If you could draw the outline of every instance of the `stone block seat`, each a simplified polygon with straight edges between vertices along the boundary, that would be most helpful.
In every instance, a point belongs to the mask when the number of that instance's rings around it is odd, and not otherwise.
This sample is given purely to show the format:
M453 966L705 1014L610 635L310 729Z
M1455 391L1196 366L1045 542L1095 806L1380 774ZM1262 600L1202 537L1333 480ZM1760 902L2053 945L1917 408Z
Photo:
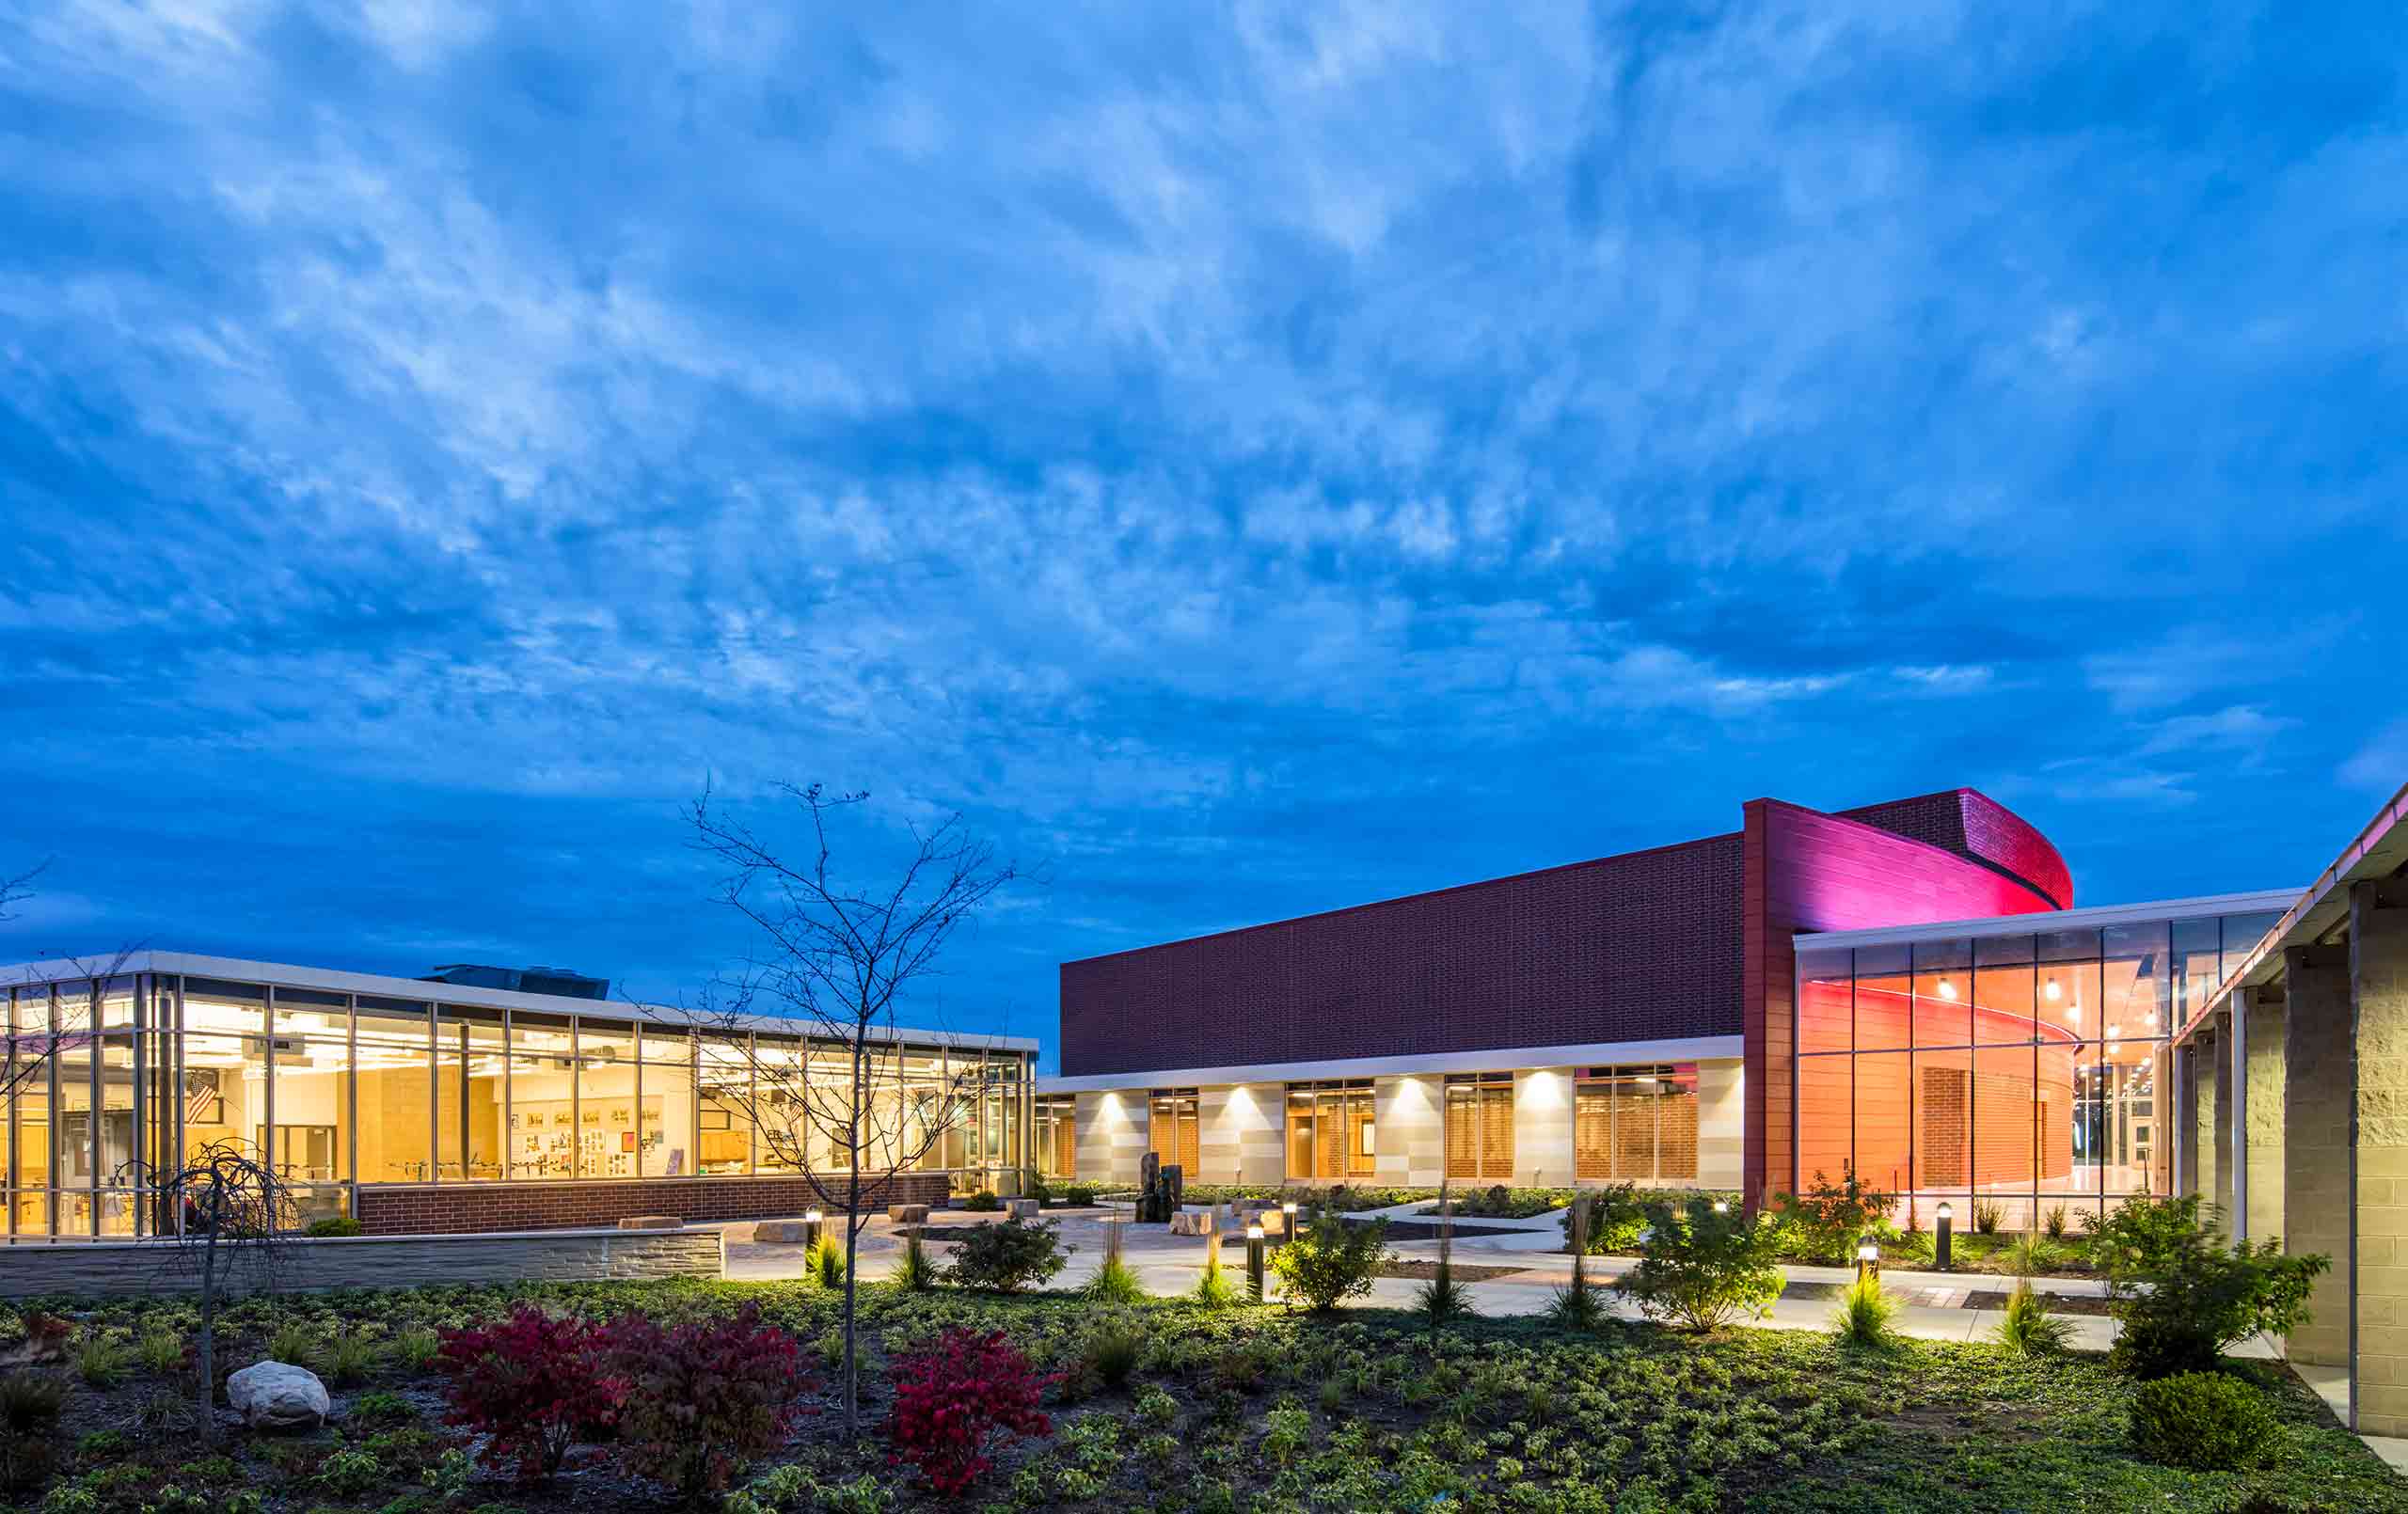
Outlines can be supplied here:
M928 1221L930 1206L926 1204L897 1204L889 1206L887 1213L891 1222L897 1225L925 1225Z
M758 1243L782 1244L809 1244L813 1222L797 1219L760 1221L754 1227L753 1240Z
M1041 1206L1038 1201L1034 1199L1016 1198L1006 1201L1006 1217L1013 1220L1033 1221L1040 1217Z
M672 1231L684 1229L684 1222L681 1217L671 1215L625 1216L616 1222L616 1227L621 1230L646 1231Z
M1169 1234L1176 1236L1203 1236L1216 1233L1216 1216L1210 1210L1183 1209L1171 1215L1169 1222Z

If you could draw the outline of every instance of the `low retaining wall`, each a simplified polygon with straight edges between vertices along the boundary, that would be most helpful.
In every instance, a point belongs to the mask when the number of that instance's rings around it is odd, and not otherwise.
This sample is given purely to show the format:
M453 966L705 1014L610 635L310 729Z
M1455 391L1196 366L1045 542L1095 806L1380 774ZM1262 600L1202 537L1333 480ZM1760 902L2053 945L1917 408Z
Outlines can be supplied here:
M613 1229L557 1231L533 1234L294 1238L288 1241L277 1286L294 1291L535 1281L582 1281L723 1276L723 1238L718 1230L624 1232ZM195 1274L179 1266L178 1248L153 1240L0 1245L0 1299L24 1299L47 1295L109 1297L182 1292L198 1288ZM234 1291L245 1291L250 1279L238 1277Z
M842 1176L793 1175L576 1181L526 1181L427 1185L361 1185L356 1193L356 1217L370 1235L457 1234L610 1225L620 1219L646 1215L675 1215L690 1222L800 1217L807 1208L839 1208L846 1190ZM864 1206L877 1211L897 1203L944 1204L951 1180L944 1173L914 1174L864 1184Z

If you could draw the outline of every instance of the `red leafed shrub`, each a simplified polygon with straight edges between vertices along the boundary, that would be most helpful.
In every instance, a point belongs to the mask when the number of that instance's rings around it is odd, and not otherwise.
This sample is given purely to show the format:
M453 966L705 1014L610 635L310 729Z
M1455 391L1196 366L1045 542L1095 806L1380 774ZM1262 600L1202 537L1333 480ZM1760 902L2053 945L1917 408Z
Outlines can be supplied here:
M982 1335L952 1328L931 1348L898 1360L893 1370L896 1396L888 1430L894 1462L915 1464L941 1496L959 1496L990 1464L986 1449L1000 1435L1041 1436L1050 1433L1050 1419L1038 1408L1044 1389L1056 1379L1038 1376L1025 1356L1006 1343L1001 1332Z
M504 1322L485 1328L444 1331L437 1364L450 1376L448 1422L488 1436L483 1454L489 1461L514 1465L521 1480L533 1481L552 1477L579 1433L610 1425L618 1417L626 1385L613 1374L601 1350L605 1331L584 1320L551 1317L523 1303Z
M630 1472L667 1486L690 1501L725 1489L746 1461L782 1444L799 1410L795 1399L805 1384L796 1343L786 1332L759 1325L755 1311L749 1308L734 1319L666 1328L642 1316L624 1317L603 1332L611 1373L626 1389L616 1421L623 1462Z

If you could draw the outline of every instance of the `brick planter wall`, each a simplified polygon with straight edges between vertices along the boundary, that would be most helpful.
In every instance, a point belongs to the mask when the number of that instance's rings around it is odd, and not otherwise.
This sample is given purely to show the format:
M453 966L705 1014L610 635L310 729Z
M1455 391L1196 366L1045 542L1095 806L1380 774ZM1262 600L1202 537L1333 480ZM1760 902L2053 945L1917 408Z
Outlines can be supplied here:
M357 1219L372 1235L445 1234L610 1225L622 1218L666 1213L692 1222L800 1217L807 1208L841 1206L845 1179L799 1175L579 1181L533 1181L430 1185L362 1185L357 1193ZM899 1203L943 1205L951 1191L948 1175L912 1173L864 1185L864 1206L876 1210Z
M293 1239L288 1245L277 1286L291 1290L540 1281L583 1281L723 1275L723 1239L719 1231L624 1232L613 1230L531 1234ZM155 1296L198 1289L197 1277L169 1249L155 1241L0 1245L0 1298ZM240 1268L226 1285L232 1292L246 1292L254 1279Z

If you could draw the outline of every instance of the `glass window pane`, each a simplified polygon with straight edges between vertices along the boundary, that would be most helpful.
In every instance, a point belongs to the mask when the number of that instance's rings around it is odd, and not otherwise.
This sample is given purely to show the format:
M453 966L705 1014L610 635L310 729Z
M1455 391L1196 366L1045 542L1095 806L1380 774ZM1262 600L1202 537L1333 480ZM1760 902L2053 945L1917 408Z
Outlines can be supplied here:
M2105 1041L2099 1076L2103 1085L2103 1187L2109 1195L2126 1195L2152 1191L2152 1155L2157 1143L2154 1091L2154 1040L2121 1037Z
M266 1118L264 1039L257 1035L188 1034L183 1038L184 1085L184 1162L196 1161L206 1147L226 1143L255 1158L261 1154L258 1143Z
M1918 1047L1942 1047L1967 1044L1972 1037L1968 970L1960 967L1932 970L1918 970L1913 980L1914 1045Z
M356 1081L357 1107L358 1176L362 1182L422 1183L432 1179L433 1089L429 1032L422 1014L414 1027L404 1015L383 1009L372 1013L363 1002L358 1024L358 1065Z
M2030 965L1976 968L1973 977L1973 1038L1978 1044L2032 1044L2038 1033L2036 1021L2036 969Z
M2100 1033L2110 1038L2162 1034L2170 999L2171 972L2168 926L2162 922L2148 924L2110 926L2104 933L2105 956Z
M1846 1056L1816 1056L1798 1059L1798 1171L1800 1187L1811 1186L1819 1175L1838 1183L1851 1168L1852 1093L1854 1059Z
M330 1183L348 1178L349 1159L345 1140L348 1128L348 1047L343 1041L313 1041L279 1035L274 1047L274 1136L270 1145L272 1169L291 1183Z
M50 1186L49 1166L51 1151L49 1104L50 1066L45 1046L39 1042L28 1048L22 1047L9 1063L8 1085L17 1099L18 1136L9 1156L8 1187L46 1189ZM47 1229L46 1220L37 1229Z
M699 1171L705 1174L739 1174L752 1171L752 1133L750 1108L752 1099L751 1059L742 1039L706 1034L700 1039L700 1134Z
M1798 1022L1798 1050L1802 1053L1849 1049L1852 1044L1852 970L1848 952L1825 952L1801 954Z
M345 1039L349 1033L349 1001L346 995L279 986L273 990L275 1033L280 1036L303 1036L317 1039Z
M1313 1098L1308 1091L1291 1091L1286 1097L1287 1175L1292 1179L1302 1180L1309 1177L1313 1170L1314 1143Z
M1971 1189L1972 1112L1971 1052L1963 1049L1916 1053L1912 1089L1916 1140L1914 1168L1916 1191L1938 1194L1968 1194Z
M2110 1144L2107 1087L2100 1061L2101 1047L2096 1042L2087 1042L2068 1049L2063 1068L2069 1075L2070 1144L2070 1170L2067 1192L2096 1196L2102 1191L2106 1167L2105 1154Z
M378 999L362 996L357 1002L355 1035L363 1049L372 1046L423 1049L430 1045L430 1005L411 1001Z
M1697 1069L1694 1064L1681 1064L1659 1069L1656 1118L1657 1137L1656 1181L1667 1183L1693 1183L1697 1176L1699 1114Z
M1904 951L1895 953L1894 971L1888 953L1869 965L1867 959L1876 957L1872 952L1860 952L1854 991L1856 1045L1859 1050L1904 1049L1910 1044L1911 1030L1912 977L1904 961Z
M183 1003L183 1028L189 1032L260 1034L264 1028L265 992L261 986L187 978L184 982Z
M2036 1049L2027 1040L2024 1045L1979 1048L1973 1054L1974 1127L1973 1131L1974 1183L1984 1200L1998 1208L2000 1228L2017 1232L2032 1230L2035 1218L2029 1197L2036 1190L2037 1151L2042 1135L2041 1106L2037 1096Z
M2037 961L2044 963L2097 960L2100 954L2100 932L2096 928L2040 932L2036 940Z
M2220 977L2228 977L2238 970L2249 954L2282 918L2279 910L2224 916L2221 922L2221 952Z
M2168 992L2174 1025L2184 1023L2191 1016L2203 1010L2221 980L2220 958L2220 922L2213 918L2177 921L2172 923L2171 982ZM2135 1030L2135 1033L2150 1033L2155 1027Z
M637 1176L639 1143L635 1035L631 1023L578 1017L576 1058L579 1100L578 1176L589 1178Z
M93 1063L93 1039L88 1033L61 1034L51 1058L55 1065L55 1107L54 1112L59 1187L90 1189L95 1175L94 1122L90 1080ZM79 1022L87 1011L79 1008L73 1012ZM88 1219L88 1205L81 1212Z
M1855 1171L1863 1182L1896 1193L1907 1190L1912 1182L1909 1143L1911 1111L1909 1058L1905 1052L1857 1056L1853 1097Z
M640 1027L640 1050L642 1061L676 1064L687 1064L691 1058L691 1035L686 1029L647 1023Z
M2038 988L2036 1019L2038 1034L2047 1043L2067 1043L2097 1035L2099 1021L2100 967L2094 962L2043 964L2038 970Z
M1975 938L1973 962L1976 967L2027 964L2035 961L2035 938L2029 935Z

